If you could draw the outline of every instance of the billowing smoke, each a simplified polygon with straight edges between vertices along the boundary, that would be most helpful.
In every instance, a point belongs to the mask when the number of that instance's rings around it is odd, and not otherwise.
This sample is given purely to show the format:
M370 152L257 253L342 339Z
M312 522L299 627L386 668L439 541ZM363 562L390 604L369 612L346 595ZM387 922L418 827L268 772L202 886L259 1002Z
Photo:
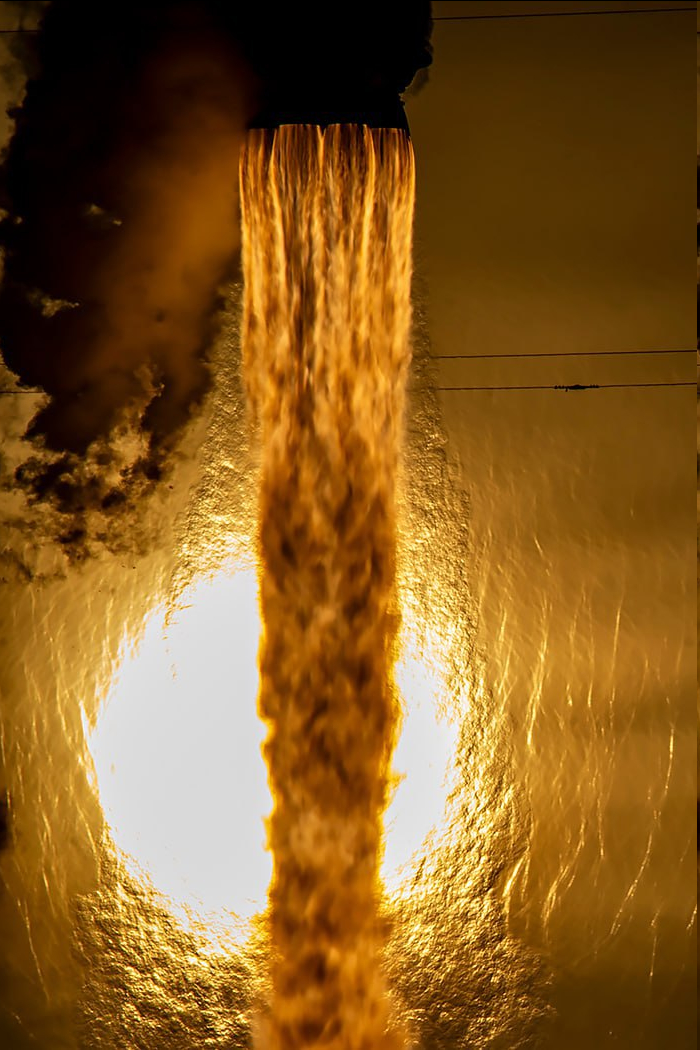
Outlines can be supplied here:
M4 277L0 290L0 352L20 388L37 388L47 395L29 422L25 441L4 462L4 484L20 489L30 502L55 511L64 550L84 555L91 532L112 547L124 540L123 513L167 478L179 440L212 381L206 357L220 317L221 289L237 270L240 243L237 174L239 150L249 125L302 120L308 123L350 122L401 126L404 120L399 95L419 68L429 63L430 4L425 2L351 3L332 13L321 2L279 6L271 12L253 5L184 1L132 5L55 0L47 8L34 48L23 47L29 80L23 104L12 112L16 127L0 168L0 248L4 256Z
M92 506L107 512L159 478L178 434L207 389L206 349L212 338L221 284L233 271L240 242L236 177L240 144L254 108L254 79L231 35L220 31L214 5L190 3L133 5L56 2L49 8L37 41L38 75L30 79L2 169L3 204L7 213L0 230L5 262L0 298L0 345L5 362L23 386L40 387L50 398L31 423L32 452L15 474L34 497L52 497L64 512L84 516Z

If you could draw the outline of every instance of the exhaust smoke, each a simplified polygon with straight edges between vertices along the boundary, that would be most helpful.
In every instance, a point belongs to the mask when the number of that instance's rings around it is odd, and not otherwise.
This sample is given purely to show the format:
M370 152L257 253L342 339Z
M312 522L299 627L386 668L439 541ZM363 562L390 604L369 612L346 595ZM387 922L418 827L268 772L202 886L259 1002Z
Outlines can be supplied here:
M169 472L181 434L211 382L206 355L218 323L221 284L234 270L240 239L235 171L245 128L253 111L254 79L232 35L221 31L215 5L188 3L135 5L68 3L58 0L48 8L37 42L38 73L30 77L0 175L5 216L0 228L5 274L0 290L0 349L20 388L37 388L49 395L31 422L21 460L6 464L5 487L19 483L32 503L50 504L59 516L53 530L71 556L85 555L95 540L115 549L125 545L126 513Z
M390 784L389 764L397 730L398 706L393 674L398 618L396 583L396 479L409 351L411 248L414 187L413 153L405 132L334 125L323 132L318 126L288 126L250 134L241 161L244 278L243 357L248 396L260 428L259 549L263 635L260 653L260 711L269 728L264 746L274 803L267 830L273 858L270 909L272 1004L259 1047L398 1048L404 1041L392 1028L380 962L386 931L378 910L382 820Z

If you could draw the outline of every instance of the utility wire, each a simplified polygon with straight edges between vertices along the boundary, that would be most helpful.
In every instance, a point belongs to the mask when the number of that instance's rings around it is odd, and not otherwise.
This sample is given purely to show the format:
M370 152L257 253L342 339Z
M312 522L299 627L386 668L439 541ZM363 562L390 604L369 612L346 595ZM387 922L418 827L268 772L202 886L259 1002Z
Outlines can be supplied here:
M433 16L433 21L457 21L519 19L592 16L621 15L690 12L696 10L695 6L688 7L627 9L591 11L532 12L528 13L493 14L442 16ZM0 35L15 33L37 33L41 31L37 28L29 28L20 27L12 29L0 29Z
M523 391L546 390L551 390L568 392L573 391L607 389L617 389L663 387L697 387L696 383L692 381L673 381L669 382L608 383L536 385L448 386L440 386L432 388L438 391L508 391L519 390Z
M538 358L569 358L603 356L634 356L638 355L695 354L697 350L684 348L682 349L649 349L627 350L578 351L569 353L563 352L537 352L470 354L430 354L432 360L465 360Z
M698 387L694 381L678 381L658 382L651 382L622 383L558 384L516 385L482 385L460 386L440 386L432 387L435 391L457 392L480 391L520 391L551 390L568 392L573 391L605 389L613 389L679 387ZM45 394L43 390L25 388L18 390L0 390L0 396L12 396L26 394Z
M593 11L591 10L573 11L516 13L506 14L459 15L449 16L433 16L433 21L460 21L483 20L523 19L592 16L623 15L661 13L694 12L697 8L692 7L656 8L610 10Z

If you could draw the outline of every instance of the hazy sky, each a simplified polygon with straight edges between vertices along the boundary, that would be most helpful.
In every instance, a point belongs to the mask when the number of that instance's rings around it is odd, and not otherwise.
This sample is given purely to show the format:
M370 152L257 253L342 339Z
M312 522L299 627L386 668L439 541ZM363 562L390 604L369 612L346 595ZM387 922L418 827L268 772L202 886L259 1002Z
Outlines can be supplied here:
M435 4L434 65L427 86L406 105L417 156L416 266L423 291L437 386L447 388L620 384L616 389L579 391L443 389L440 395L450 454L459 462L458 476L471 501L472 577L481 608L480 635L494 689L512 698L513 718L531 744L522 748L520 773L534 800L532 859L524 889L524 924L537 927L531 902L551 895L555 906L547 937L558 967L553 996L560 1013L551 1047L605 1045L612 1036L639 1046L684 1045L692 1018L694 948L684 929L694 906L695 712L695 386L634 386L695 381L695 353L583 356L604 351L693 350L695 343L695 268L692 235L695 177L695 9L686 12L508 19L509 12L642 8L660 4ZM582 862L570 869L568 893L556 891L563 864L562 843L581 831ZM658 1003L641 1028L634 1011L650 992L649 960L656 950ZM628 900L627 934L609 940L616 911L638 874L640 881ZM595 821L607 862L592 842ZM592 909L591 886L600 896Z

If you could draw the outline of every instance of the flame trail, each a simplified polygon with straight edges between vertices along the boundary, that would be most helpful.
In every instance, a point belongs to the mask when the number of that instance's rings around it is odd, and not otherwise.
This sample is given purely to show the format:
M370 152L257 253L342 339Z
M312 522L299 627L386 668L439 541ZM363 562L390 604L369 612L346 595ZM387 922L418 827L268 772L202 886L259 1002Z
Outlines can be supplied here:
M409 349L411 252L414 177L412 147L404 132L335 125L328 128L286 125L274 132L252 131L243 150L241 169L244 277L243 355L247 393L261 433L259 532L263 634L260 656L260 710L270 729L264 749L275 802L267 830L274 863L270 897L272 1003L261 1039L266 1048L373 1048L402 1046L403 1036L393 1028L379 960L386 932L378 912L378 864L398 711L392 672L398 618L395 586L396 534L395 487Z

